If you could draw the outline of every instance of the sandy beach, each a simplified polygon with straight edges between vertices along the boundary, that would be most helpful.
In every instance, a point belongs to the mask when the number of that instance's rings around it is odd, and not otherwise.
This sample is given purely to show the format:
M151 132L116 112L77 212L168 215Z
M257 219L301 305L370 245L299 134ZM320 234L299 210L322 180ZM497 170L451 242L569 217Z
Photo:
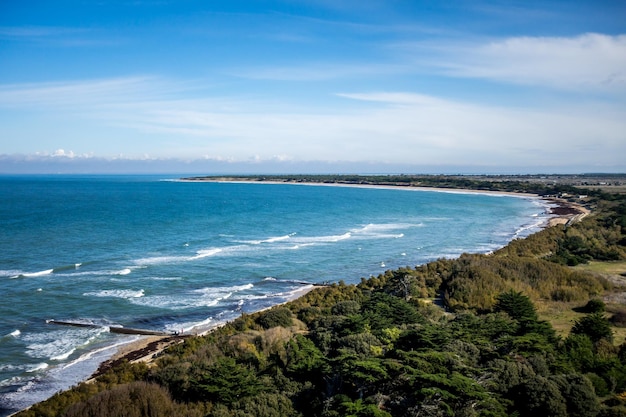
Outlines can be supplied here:
M466 188L451 188L405 185L383 184L361 184L345 182L329 182L295 181L257 180L239 179L232 177L200 177L196 178L186 178L177 180L183 182L205 182L228 183L262 184L285 185L321 186L326 187L343 187L364 188L387 189L402 189L416 191L429 191L462 194L504 195L522 197L526 198L531 197L540 198L539 194L505 191L481 190Z
M554 216L549 219L547 227L550 227L560 225L566 225L574 223L581 220L585 217L590 214L590 210L580 204L567 201L567 200L556 198L547 198L546 200L557 205L558 206L550 208L550 214Z

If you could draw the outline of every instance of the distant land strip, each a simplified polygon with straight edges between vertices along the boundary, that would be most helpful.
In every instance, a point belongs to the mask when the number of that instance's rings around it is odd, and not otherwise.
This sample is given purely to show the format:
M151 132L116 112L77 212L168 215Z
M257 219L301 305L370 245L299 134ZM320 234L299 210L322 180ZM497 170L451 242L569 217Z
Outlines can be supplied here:
M606 191L614 193L626 193L626 174L614 174L540 175L424 175L420 174L378 175L322 175L318 174L314 175L299 174L297 175L253 175L231 176L200 176L181 178L185 181L244 182L320 183L326 184L369 185L417 187L432 187L450 189L465 189L469 190L509 192L537 194L541 196L551 196L565 193L580 194L581 188L585 190Z

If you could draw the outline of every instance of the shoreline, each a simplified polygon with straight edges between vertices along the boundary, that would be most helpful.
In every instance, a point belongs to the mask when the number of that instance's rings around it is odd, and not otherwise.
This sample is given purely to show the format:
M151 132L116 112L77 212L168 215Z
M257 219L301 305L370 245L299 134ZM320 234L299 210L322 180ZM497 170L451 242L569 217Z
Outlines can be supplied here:
M462 194L504 196L541 200L545 202L546 214L550 217L542 228L552 227L558 225L567 225L581 220L592 212L589 209L578 203L568 201L562 198L552 196L548 197L533 193L473 189L469 188L453 188L389 184L362 184L342 182L323 182L288 180L283 181L256 179L241 179L234 177L191 177L178 179L177 181L193 183L197 182L258 184L281 185L324 186L382 189L416 191L425 191ZM548 205L557 205L552 208Z
M155 361L161 353L168 348L177 344L183 343L186 339L196 337L202 337L227 324L229 322L224 322L216 324L209 328L198 332L194 327L188 334L181 335L161 336L142 336L138 339L127 344L120 346L111 358L101 363L96 371L84 382L89 383L93 381L98 377L104 374L125 362L134 363L144 362L149 365ZM309 292L323 285L305 285L301 289L294 291L292 295L284 302L256 311L249 314L254 314L265 311L277 306L286 304L295 300L305 295Z
M267 184L277 184L321 186L333 186L367 188L377 188L398 190L444 192L448 193L479 194L497 196L506 196L540 200L547 220L534 226L539 230L561 224L567 224L577 217L580 219L590 213L583 206L564 200L552 197L543 197L537 194L500 191L425 187L392 185L328 183L304 182L258 181L227 181L201 180L212 182ZM106 360L100 363L95 371L87 378L79 383L88 383L125 362L134 363L145 362L149 366L157 360L162 352L168 348L184 341L188 338L205 335L227 324L227 322L215 323L209 327L196 327L183 335L143 336L118 346L115 352ZM312 285L308 285L296 291L287 299L283 302L251 313L252 314L290 302L304 295L316 287Z
M117 348L115 352L107 359L100 363L97 369L86 378L77 384L89 384L95 382L96 379L124 363L138 363L143 362L150 366L159 358L160 354L170 347L182 343L187 339L198 337L202 337L228 324L228 321L215 324L209 328L201 327L193 328L189 333L182 335L165 335L161 336L151 335L139 335L137 339L122 344L117 346L111 346L110 349ZM325 286L321 284L308 284L295 291L283 302L247 314L255 314L293 301L305 295L316 288ZM12 417L31 408L36 403L7 415L7 417ZM72 387L68 387L65 391Z
M554 197L544 198L543 199L557 205L554 207L550 207L550 213L548 214L555 216L548 219L548 223L545 227L551 227L559 225L567 226L573 223L580 221L591 213L591 210L578 203L570 202L566 200Z
M321 186L338 186L363 188L408 189L418 191L425 191L476 194L501 195L506 196L539 199L544 202L544 207L549 218L546 223L540 226L541 229L562 225L567 225L580 220L590 214L590 210L579 204L555 197L543 197L536 194L481 190L426 187L408 187L389 185L361 184L324 183L306 182L251 181L201 179L199 181L227 183L245 183L278 185L283 184ZM182 335L156 336L142 336L138 339L122 346L107 360L101 363L98 368L85 382L89 382L102 375L124 362L134 363L143 362L150 364L154 362L162 352L171 346L184 342L187 338L204 336L227 324L227 322L213 324L210 328L193 328L188 334ZM254 314L296 300L316 288L316 285L308 285L296 291L284 302L250 313ZM195 180L180 180L186 182L195 182Z
M277 185L295 185L310 186L341 187L366 188L395 190L426 191L451 193L462 194L477 194L499 196L509 196L527 198L544 198L538 194L520 192L506 191L485 190L466 188L455 188L437 187L391 184L362 184L343 182L335 182L293 181L262 180L246 179L238 179L234 177L218 177L212 178L198 177L196 178L182 178L175 181L192 183L201 182L224 183L260 184Z

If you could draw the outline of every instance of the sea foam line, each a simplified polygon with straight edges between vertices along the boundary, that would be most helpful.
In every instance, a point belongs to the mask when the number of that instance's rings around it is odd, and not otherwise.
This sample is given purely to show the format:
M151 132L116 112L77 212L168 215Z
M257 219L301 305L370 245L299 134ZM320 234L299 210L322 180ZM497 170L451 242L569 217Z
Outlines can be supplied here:
M265 243L273 243L282 241L290 239L292 236L296 235L296 232L294 232L289 234L280 236L272 237L266 238L268 239L256 240L251 240L241 241L244 243L255 245L257 245Z
M145 295L144 289L139 290L104 290L93 292L89 292L83 293L83 296L106 297L117 298L129 299L127 298L139 298Z
M42 363L36 364L35 366L27 370L26 371L26 372L31 373L46 369L47 368L50 366L46 363L44 362Z
M17 338L21 335L21 331L18 329L17 329L13 331L0 337L0 340L3 339Z
M204 258L212 256L217 254L223 251L223 249L219 248L211 248L213 249L200 250L196 252L196 255L188 258L190 260L195 260Z
M223 287L207 287L189 291L183 294L177 295L155 295L144 297L127 299L133 304L173 310L182 310L201 307L213 307L217 305L222 301L231 297L236 293L252 289L255 284L250 283L242 285Z
M302 237L294 238L293 241L301 245L304 245L314 243L332 243L337 242L348 239L352 238L352 232L346 232L345 234L339 235L316 236L310 237Z
M54 269L48 269L44 270L35 272L22 272L14 276L10 277L14 279L17 278L25 278L38 277L48 275L53 273Z

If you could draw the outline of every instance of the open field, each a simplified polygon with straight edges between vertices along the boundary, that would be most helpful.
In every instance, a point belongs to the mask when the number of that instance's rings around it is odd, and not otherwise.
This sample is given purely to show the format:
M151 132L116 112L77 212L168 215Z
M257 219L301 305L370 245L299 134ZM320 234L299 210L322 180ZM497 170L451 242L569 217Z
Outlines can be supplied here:
M603 299L607 306L607 315L611 315L617 312L626 310L626 261L609 261L605 262L593 261L586 264L581 264L573 268L602 275L614 284L614 290L604 295ZM543 318L550 321L559 333L567 329L567 321L570 321L570 329L574 320L583 315L571 310L568 312L559 313L553 312L546 314ZM614 343L618 345L626 341L626 328L613 327L614 337Z
M591 272L609 275L618 275L625 276L626 272L626 261L615 261L605 262L593 261L586 264L581 264L575 267L575 268Z
M572 327L576 321L585 316L587 314L574 310L579 307L583 307L584 303L569 303L545 301L535 302L541 320L548 321L552 326L558 335L564 338L568 336ZM626 328L612 326L614 344L618 346L626 341ZM616 310L618 306L612 305L607 305L607 316L609 317Z

